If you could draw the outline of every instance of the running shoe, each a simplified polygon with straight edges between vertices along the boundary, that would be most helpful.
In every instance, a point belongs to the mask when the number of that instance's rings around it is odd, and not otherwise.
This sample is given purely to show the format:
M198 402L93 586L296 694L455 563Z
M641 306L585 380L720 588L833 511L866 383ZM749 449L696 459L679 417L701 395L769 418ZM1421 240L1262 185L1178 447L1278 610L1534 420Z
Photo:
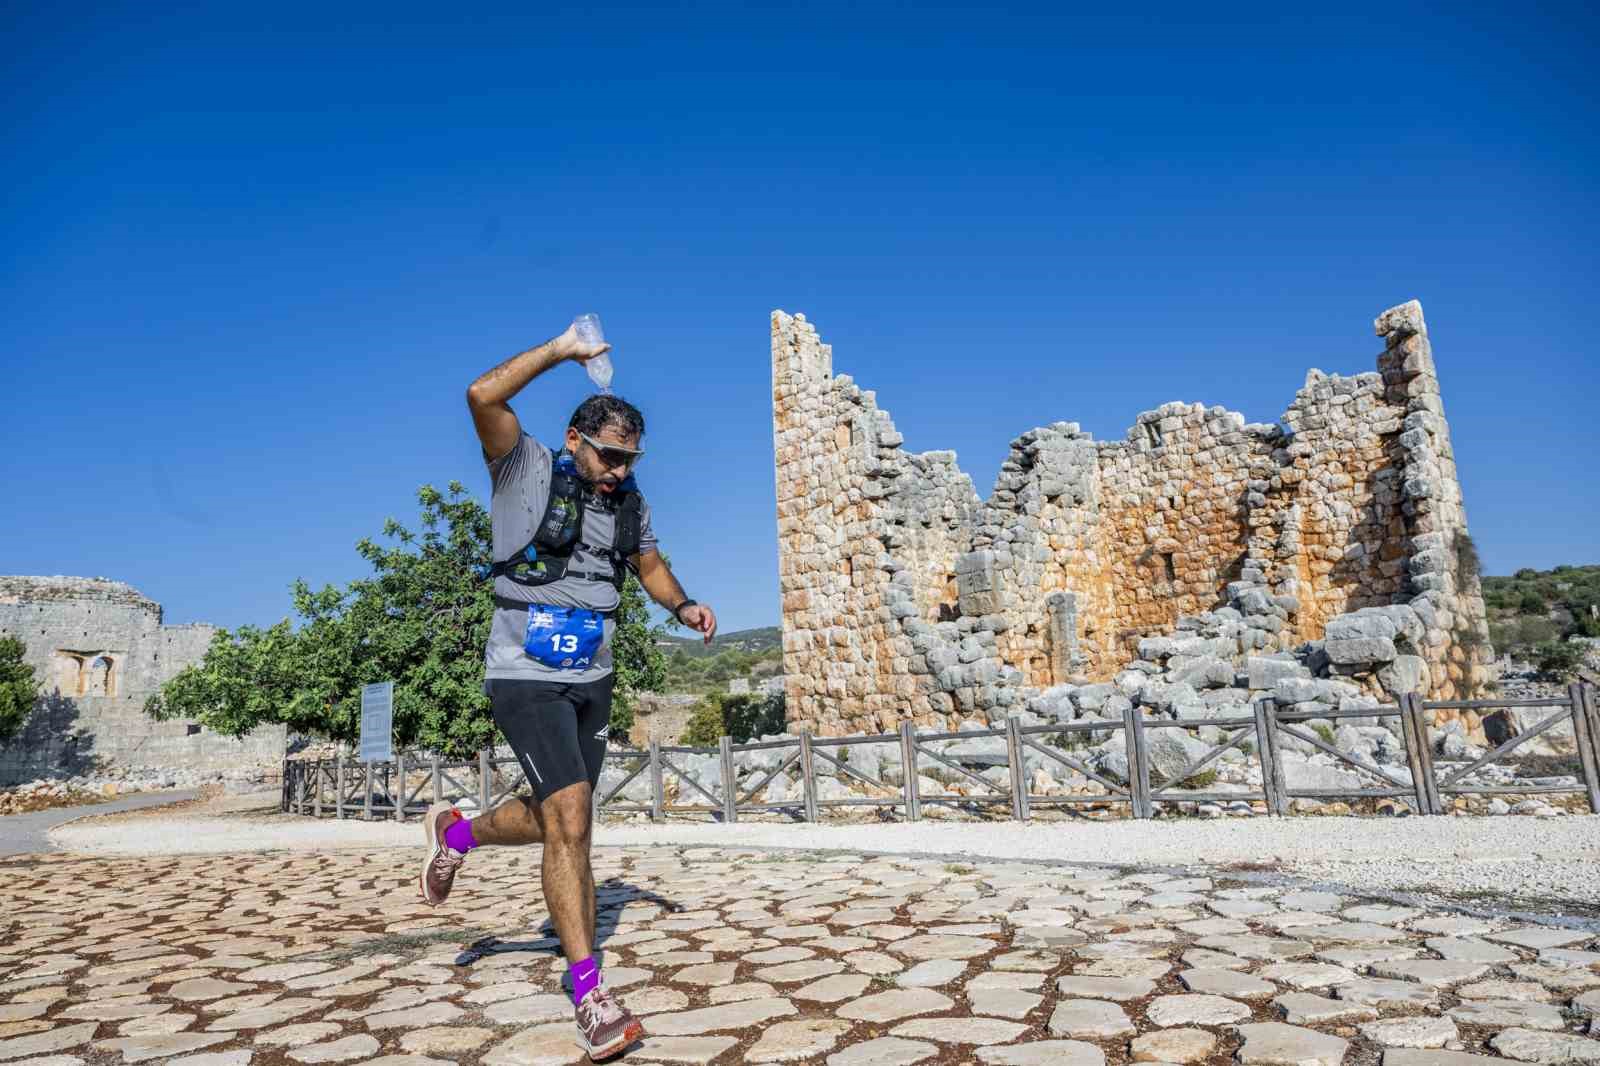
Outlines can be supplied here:
M643 1024L614 999L602 983L588 993L575 1009L580 1044L592 1060L599 1061L617 1055L644 1035Z
M447 846L444 839L445 829L465 817L448 802L440 802L432 805L424 818L423 825L426 841L426 851L419 880L420 891L425 902L433 907L442 904L447 899L465 855Z

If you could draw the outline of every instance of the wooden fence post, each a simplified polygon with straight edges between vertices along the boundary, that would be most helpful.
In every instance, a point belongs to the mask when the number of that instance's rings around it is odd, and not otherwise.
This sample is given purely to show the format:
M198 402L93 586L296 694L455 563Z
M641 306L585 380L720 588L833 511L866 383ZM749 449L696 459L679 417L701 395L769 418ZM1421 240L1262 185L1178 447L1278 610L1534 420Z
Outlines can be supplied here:
M370 822L372 818L373 772L372 762L367 760L364 764L364 782L365 786L363 802L363 820Z
M730 736L724 735L719 738L719 744L723 798L723 816L726 823L733 823L737 821L737 783Z
M442 787L440 763L439 755L435 752L431 757L430 770L433 803L438 804L442 799Z
M1402 695L1400 703L1405 717L1410 722L1410 730L1416 741L1415 754L1417 795L1422 807L1420 814L1441 815L1443 811L1434 774L1430 733L1421 695L1415 692Z
M1006 723L1006 735L1008 766L1010 771L1012 818L1024 822L1029 821L1030 813L1028 798L1028 777L1025 764L1025 749L1021 740L1020 728L1021 722L1017 716L1008 716Z
M1569 684L1568 693L1575 739L1578 751L1588 802L1593 813L1600 813L1600 736L1596 735L1589 699L1586 693L1586 686L1579 682Z
M811 733L807 730L802 730L799 735L800 745L800 760L804 794L805 819L809 823L815 823L818 819L815 788L814 769L812 758Z
M405 821L406 791L406 765L405 752L396 753L395 759L396 769L396 782L391 794L394 807L394 821L399 822Z
M1125 750L1129 766L1128 772L1131 808L1134 818L1145 819L1152 817L1153 805L1151 799L1142 715L1134 707L1124 710Z
M899 727L900 742L902 758L903 792L908 821L918 821L921 817L918 775L918 762L913 722L903 720Z
M652 794L652 806L650 817L652 821L659 822L664 819L664 783L659 742L653 738L649 743L648 757Z
M1280 813L1278 809L1278 795L1273 773L1274 753L1270 746L1269 732L1271 727L1267 717L1268 699L1257 699L1252 706L1256 737L1256 746L1261 773L1264 799L1269 816L1276 816Z
M491 751L488 747L480 749L478 760L479 768L479 777L478 800L480 816L487 813L492 798L491 779L493 771Z
M315 771L314 782L315 787L314 802L314 816L320 818L323 812L322 762L319 758L314 764Z
M336 820L342 820L344 816L345 770L344 754L340 752L336 755L335 770L335 800L334 807Z

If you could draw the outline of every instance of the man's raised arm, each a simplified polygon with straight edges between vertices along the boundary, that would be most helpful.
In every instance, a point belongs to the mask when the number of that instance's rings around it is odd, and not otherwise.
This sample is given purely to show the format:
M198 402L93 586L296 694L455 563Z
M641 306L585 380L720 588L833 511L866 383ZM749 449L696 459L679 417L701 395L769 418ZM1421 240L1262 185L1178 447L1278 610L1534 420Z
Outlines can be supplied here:
M554 339L516 355L480 376L467 390L466 397L486 461L492 461L510 452L518 443L521 433L520 424L508 401L534 378L557 364L569 360L584 362L610 350L610 344L590 344L579 339L574 328L570 326L566 331Z

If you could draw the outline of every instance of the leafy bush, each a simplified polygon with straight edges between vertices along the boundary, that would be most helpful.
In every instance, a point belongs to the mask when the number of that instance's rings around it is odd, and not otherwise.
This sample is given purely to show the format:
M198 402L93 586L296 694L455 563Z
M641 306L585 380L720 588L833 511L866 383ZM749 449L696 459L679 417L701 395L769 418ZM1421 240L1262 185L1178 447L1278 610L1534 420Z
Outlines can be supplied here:
M716 747L719 743L719 738L726 733L724 726L720 699L716 694L706 697L699 702L679 737L679 744L694 747Z
M717 746L721 736L727 735L736 743L744 743L761 736L785 732L785 699L782 693L772 696L753 693L736 694L710 694L700 701L680 737L680 744L701 747Z
M1575 678L1580 667L1584 665L1586 648L1582 643L1552 640L1538 644L1533 650L1535 664L1540 673L1560 682L1569 682Z
M1522 593L1518 605L1518 612L1525 615L1543 615L1547 610L1545 599L1536 590L1530 589Z
M37 693L33 668L23 661L24 645L18 638L0 636L0 744L6 743L19 732L33 709Z

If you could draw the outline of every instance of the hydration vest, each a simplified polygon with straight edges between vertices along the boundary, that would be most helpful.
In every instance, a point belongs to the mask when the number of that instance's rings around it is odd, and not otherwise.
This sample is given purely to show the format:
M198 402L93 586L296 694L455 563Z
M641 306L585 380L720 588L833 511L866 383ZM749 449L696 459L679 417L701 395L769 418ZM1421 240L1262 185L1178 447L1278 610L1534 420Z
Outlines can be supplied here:
M642 500L632 474L604 499L604 504L614 515L613 547L603 549L582 541L584 519L590 495L570 453L563 451L553 459L548 499L533 539L509 559L491 564L489 578L504 576L519 584L534 587L569 578L609 582L621 591L631 564L631 557L639 552L642 528ZM612 574L574 568L570 563L580 544L588 553L609 558Z

